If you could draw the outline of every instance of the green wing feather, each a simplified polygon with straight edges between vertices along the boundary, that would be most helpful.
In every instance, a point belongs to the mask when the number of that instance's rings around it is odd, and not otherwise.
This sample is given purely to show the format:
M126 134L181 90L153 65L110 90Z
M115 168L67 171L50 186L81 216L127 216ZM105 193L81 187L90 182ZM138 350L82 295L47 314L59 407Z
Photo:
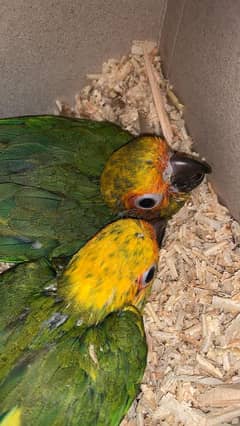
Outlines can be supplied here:
M76 325L76 319L69 316L65 322L58 319L54 324L49 319L61 310L61 303L54 295L54 273L44 260L22 264L5 273L0 288L1 303L4 308L1 318L1 328L0 343L1 347L0 388L0 414L8 413L17 408L21 411L22 426L74 425L83 426L114 426L118 425L137 395L146 364L147 346L141 316L134 307L119 313L110 314L99 326L88 328Z
M45 255L50 258L66 255L71 255L79 248L101 227L108 223L112 218L108 208L104 205L99 189L99 179L104 165L112 152L131 139L131 135L114 124L80 119L75 119L53 116L35 116L18 118L0 119L0 261L22 261L40 258Z

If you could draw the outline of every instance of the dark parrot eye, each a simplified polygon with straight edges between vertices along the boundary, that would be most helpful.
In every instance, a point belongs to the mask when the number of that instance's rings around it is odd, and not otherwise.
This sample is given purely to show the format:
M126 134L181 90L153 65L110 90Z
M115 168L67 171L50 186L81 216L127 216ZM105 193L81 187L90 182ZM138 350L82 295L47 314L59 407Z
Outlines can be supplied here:
M138 208L144 209L145 210L152 209L161 203L163 197L162 194L144 194L144 195L136 197L135 202L135 206Z
M156 270L157 269L155 264L148 269L148 270L143 273L141 283L143 287L147 286L152 280L154 277Z

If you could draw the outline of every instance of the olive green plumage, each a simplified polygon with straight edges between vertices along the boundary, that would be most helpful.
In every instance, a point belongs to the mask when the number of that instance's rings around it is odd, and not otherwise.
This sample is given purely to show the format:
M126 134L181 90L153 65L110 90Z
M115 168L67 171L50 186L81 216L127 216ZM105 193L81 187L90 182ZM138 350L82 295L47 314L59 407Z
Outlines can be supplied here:
M42 260L19 265L4 274L0 288L0 294L2 309L0 343L1 347L0 388L0 413L5 413L17 406L21 408L21 426L59 426L63 425L94 426L115 426L119 424L138 392L146 362L147 346L141 316L134 307L118 313L113 313L98 325L87 328L83 325L76 326L75 319L64 321L64 315L57 317L56 312L61 311L61 300L55 296L55 288L54 273L47 263Z
M112 216L102 199L99 187L99 179L105 163L112 152L130 140L132 136L121 128L111 123L51 116L35 116L31 117L0 119L0 261L22 261L36 259L45 256L52 258L64 255L71 255L79 248L99 229L111 220Z

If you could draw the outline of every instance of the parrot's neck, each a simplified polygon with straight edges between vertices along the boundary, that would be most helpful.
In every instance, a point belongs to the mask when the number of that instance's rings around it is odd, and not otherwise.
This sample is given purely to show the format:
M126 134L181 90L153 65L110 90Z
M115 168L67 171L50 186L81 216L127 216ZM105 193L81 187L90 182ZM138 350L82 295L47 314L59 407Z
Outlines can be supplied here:
M71 314L72 319L73 318L77 325L82 326L88 326L95 325L102 321L109 313L115 310L113 304L113 295L114 291L107 295L107 288L102 287L102 291L95 292L96 289L92 288L91 291L92 294L88 296L88 292L84 293L78 292L78 283L75 285L73 277L64 277L59 281L58 292L59 296L64 298L65 303L65 307L64 311L66 315Z

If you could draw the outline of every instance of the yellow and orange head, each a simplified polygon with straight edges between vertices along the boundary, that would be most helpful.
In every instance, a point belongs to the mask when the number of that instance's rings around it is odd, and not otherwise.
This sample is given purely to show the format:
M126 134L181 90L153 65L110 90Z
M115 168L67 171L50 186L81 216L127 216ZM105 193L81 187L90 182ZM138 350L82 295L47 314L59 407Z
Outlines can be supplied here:
M165 140L156 136L140 136L131 141L112 154L105 166L101 178L101 190L104 200L115 213L124 214L145 219L151 219L157 217L168 218L178 210L189 196L189 192L201 182L205 173L209 172L209 166L202 162L186 154L179 153L175 153L170 149Z
M121 219L107 226L94 237L81 249L74 256L67 267L60 282L60 291L76 312L80 313L84 321L90 324L99 322L112 311L118 311L129 305L133 305L140 309L143 305L146 297L150 290L155 273L158 259L158 247L154 230L151 225L144 221L132 219Z

